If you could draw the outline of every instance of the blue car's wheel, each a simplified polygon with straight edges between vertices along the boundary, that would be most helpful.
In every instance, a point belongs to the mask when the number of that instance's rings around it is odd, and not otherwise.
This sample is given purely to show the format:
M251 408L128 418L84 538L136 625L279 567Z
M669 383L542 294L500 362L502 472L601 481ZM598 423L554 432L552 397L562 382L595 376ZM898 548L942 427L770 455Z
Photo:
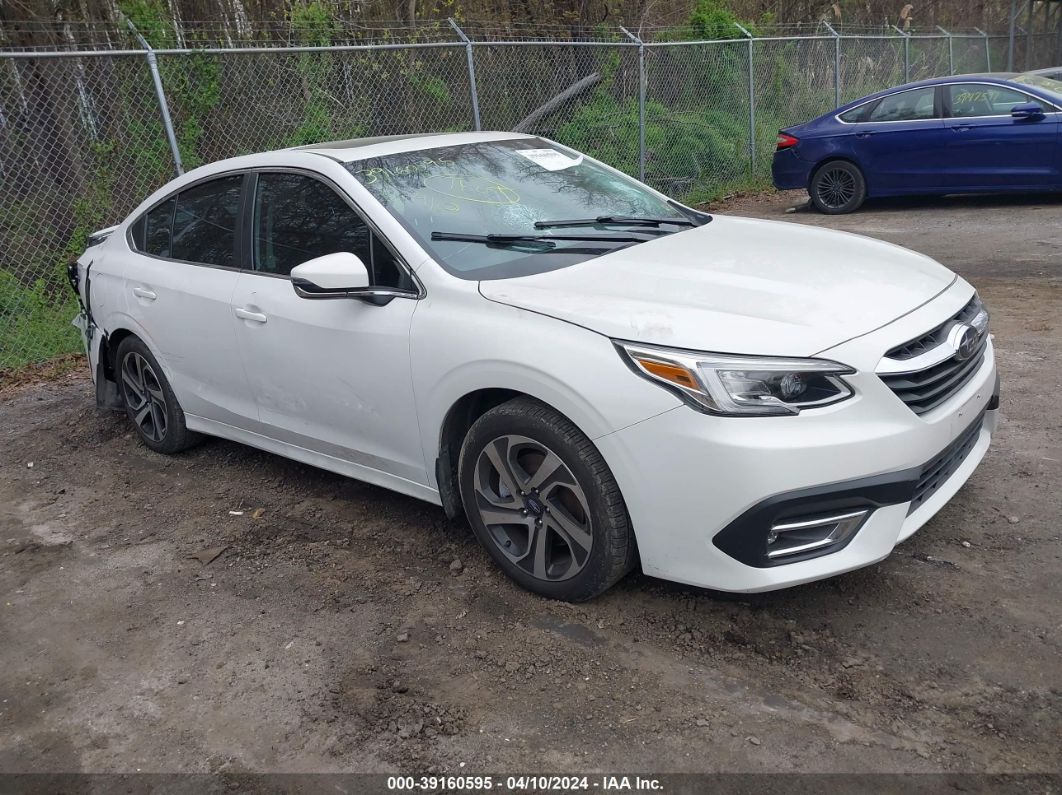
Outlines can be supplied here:
M860 169L849 161L834 160L826 163L819 167L812 177L809 188L809 194L812 202L816 209L825 214L841 214L853 212L864 202L866 195L866 184Z

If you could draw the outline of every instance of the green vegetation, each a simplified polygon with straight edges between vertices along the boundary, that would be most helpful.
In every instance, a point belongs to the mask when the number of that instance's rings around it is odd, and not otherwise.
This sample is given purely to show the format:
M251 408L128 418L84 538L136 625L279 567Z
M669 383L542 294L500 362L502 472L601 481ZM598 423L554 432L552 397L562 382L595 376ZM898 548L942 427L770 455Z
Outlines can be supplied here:
M665 192L692 203L706 202L725 194L767 185L770 159L761 157L754 171L750 165L749 118L747 106L748 44L741 27L755 33L755 24L737 19L721 0L698 0L684 29L667 37L667 41L736 40L731 44L647 49L648 96L645 107L645 180ZM635 176L639 174L639 126L638 103L619 68L619 55L607 50L598 68L604 78L556 131L557 139ZM771 142L782 123L772 109L788 107L796 85L784 55L775 55L768 69L757 63L756 72L773 77L770 85L757 84L757 143L768 129Z
M696 38L704 40L713 40L742 38L743 35L738 27L739 21L735 15L729 10L721 0L698 0L689 18L688 22ZM742 25L755 34L754 26L747 22Z
M79 350L80 342L78 334L71 324L77 310L76 300L68 287L65 293L56 292L56 286L41 278L27 288L6 271L0 271L0 339L4 340L0 348L0 371L47 359Z

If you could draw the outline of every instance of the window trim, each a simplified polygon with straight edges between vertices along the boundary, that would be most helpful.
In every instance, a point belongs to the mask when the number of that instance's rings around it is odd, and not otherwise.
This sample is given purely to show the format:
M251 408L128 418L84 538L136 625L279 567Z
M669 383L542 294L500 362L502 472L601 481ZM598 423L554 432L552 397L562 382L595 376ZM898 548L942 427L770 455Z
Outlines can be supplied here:
M193 181L165 195L147 208L128 225L125 236L127 245L132 253L158 261L182 264L227 271L244 272L239 266L225 266L186 260L173 257L164 257L148 253L138 248L132 236L132 229L141 219L160 205L174 198L174 213L171 217L171 250L172 248L172 227L180 193L208 182L235 176L246 176L246 169L241 168L212 174ZM238 256L240 252L240 238L242 237L241 222L245 198L246 178L240 186L241 191L237 213L237 220L233 250L234 262L238 262Z
M403 290L396 288L380 288L394 290L398 297L420 300L426 297L427 293L423 284L398 250L380 230L378 226L336 182L324 174L306 168L291 166L261 166L247 169L245 188L249 188L245 211L241 217L241 227L240 236L246 249L250 267L239 269L246 274L292 281L289 274L270 273L258 269L253 245L254 229L254 209L259 175L285 173L300 175L316 180L335 193L367 225L369 229L390 252L395 259L396 264L406 272L414 286L415 290Z

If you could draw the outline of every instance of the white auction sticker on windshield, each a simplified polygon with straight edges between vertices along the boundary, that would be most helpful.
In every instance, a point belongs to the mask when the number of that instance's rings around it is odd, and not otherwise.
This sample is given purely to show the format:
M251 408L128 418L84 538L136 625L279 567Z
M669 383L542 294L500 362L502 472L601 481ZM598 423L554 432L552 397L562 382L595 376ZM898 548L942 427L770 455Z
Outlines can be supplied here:
M552 171L562 170L580 164L583 159L582 154L572 159L557 150L549 149L521 149L516 151L521 155L547 170Z

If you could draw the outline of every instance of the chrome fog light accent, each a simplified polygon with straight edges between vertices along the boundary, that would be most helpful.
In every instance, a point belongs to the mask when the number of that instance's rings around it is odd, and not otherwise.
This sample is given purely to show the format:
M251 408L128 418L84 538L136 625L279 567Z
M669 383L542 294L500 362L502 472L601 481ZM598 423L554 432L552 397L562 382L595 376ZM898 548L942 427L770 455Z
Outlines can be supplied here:
M767 558L774 559L804 553L847 541L857 531L869 514L870 508L858 510L816 518L789 520L772 525L767 537Z

